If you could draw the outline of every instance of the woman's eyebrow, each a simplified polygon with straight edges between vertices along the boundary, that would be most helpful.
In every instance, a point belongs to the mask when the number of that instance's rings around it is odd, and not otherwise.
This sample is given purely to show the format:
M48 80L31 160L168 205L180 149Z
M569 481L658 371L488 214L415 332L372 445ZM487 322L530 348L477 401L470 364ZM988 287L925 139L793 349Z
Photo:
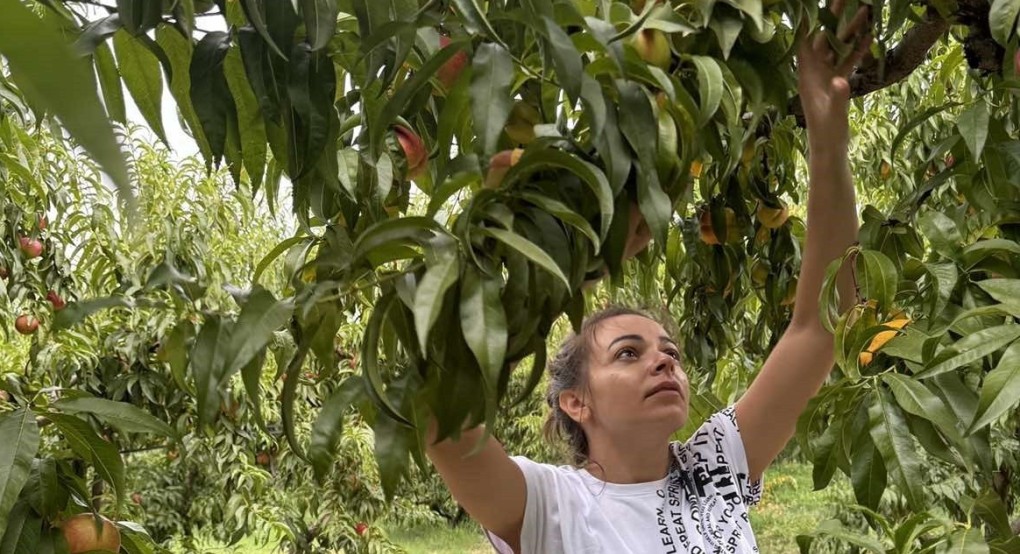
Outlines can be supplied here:
M630 340L636 341L641 343L645 342L642 336L635 334L629 334L627 335L623 335L616 338L607 346L607 350L609 350L618 342ZM659 343L668 343L675 347L679 348L675 341L666 335L659 336Z

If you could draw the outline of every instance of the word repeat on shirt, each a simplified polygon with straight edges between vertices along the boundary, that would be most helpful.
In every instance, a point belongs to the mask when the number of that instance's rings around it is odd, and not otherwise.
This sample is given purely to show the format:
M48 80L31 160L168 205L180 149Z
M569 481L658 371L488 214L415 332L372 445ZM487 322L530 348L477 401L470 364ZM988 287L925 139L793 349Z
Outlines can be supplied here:
M729 407L711 416L686 443L671 443L673 462L666 478L657 481L633 484L617 484L601 481L583 469L537 463L524 457L511 457L523 471L527 487L527 499L521 539L521 554L749 554L759 553L746 509L761 499L761 481L749 482L747 462L733 408ZM502 554L512 554L512 549L495 535L487 533L496 551Z

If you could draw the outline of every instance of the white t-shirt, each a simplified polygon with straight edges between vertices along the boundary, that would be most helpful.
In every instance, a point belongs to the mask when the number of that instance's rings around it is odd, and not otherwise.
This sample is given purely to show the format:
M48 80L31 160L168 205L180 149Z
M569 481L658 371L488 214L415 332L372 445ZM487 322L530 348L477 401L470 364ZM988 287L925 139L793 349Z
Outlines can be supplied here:
M759 552L746 509L761 499L761 481L750 482L745 452L732 406L711 416L686 443L670 443L674 458L666 478L652 482L632 484L614 484L599 480L583 469L537 463L520 456L512 458L522 469L528 489L521 538L521 554L750 554ZM498 553L512 554L512 549L496 536L486 532Z

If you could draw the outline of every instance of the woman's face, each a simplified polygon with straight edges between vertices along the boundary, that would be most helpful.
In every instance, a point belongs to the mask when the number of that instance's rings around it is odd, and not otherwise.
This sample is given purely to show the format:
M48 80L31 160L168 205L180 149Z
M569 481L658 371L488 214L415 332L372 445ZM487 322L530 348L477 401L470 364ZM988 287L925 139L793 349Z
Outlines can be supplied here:
M634 432L671 434L685 424L688 416L689 382L679 360L679 349L660 324L650 319L635 315L620 315L604 321L597 327L591 347L588 367L589 397L587 401L590 410L584 417L589 432L601 428L613 434Z

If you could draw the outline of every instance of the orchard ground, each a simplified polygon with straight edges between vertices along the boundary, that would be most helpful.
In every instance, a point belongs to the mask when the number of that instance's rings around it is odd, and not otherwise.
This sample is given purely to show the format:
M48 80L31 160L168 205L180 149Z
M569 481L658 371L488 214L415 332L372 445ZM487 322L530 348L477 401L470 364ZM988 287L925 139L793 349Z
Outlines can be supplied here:
M847 481L841 474L836 475L833 485L821 491L813 491L811 464L790 461L775 465L766 473L764 499L751 513L752 522L757 534L760 551L769 554L797 553L796 536L813 531L820 522L838 515L838 507L853 504L853 494ZM493 552L475 524L470 522L453 528L443 525L409 528L383 525L392 541L406 549L409 554L482 554ZM231 548L208 543L201 552L219 554L234 553L257 554L270 554L276 552L273 540L267 544L249 539Z

